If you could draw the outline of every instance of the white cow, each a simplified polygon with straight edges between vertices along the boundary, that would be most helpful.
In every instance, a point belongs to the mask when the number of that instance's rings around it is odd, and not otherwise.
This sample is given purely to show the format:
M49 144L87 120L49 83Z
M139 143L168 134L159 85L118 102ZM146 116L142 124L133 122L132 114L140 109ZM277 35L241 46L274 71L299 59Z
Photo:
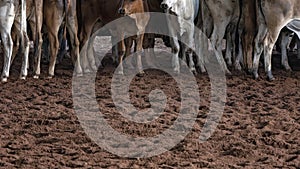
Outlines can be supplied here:
M193 61L193 53L191 49L190 48L194 46L194 32L195 28L194 21L197 16L199 9L199 0L163 0L161 6L165 11L168 14L174 14L178 16L178 17L177 21L173 21L172 19L168 18L168 25L171 37L170 42L171 40L172 51L174 55L173 57L172 64L173 68L174 66L174 72L179 73L180 71L179 54L180 50L182 50L183 54L186 54L186 56L183 56L184 59L189 58L189 65L190 69L192 72L196 72L195 65ZM184 49L180 49L180 44L179 40L182 39L182 42L186 42L188 44L184 45L183 44L183 48ZM178 28L179 25L179 28L180 32L176 32L176 31L177 30L173 28ZM191 23L192 24L187 24L187 23Z
M13 43L11 35L11 32L13 24L15 24L18 33L21 41L21 48L24 55L21 74L21 79L25 79L27 75L28 63L29 45L29 41L27 36L26 11L26 1L24 0L0 0L0 30L1 38L4 48L4 65L2 75L2 80L3 82L7 82L7 78L9 77L9 74L13 49Z
M258 70L260 57L263 51L264 51L265 70L267 74L269 80L274 80L271 69L271 61L272 51L278 37L282 28L284 28L287 24L296 19L300 19L300 5L299 0L257 0L257 14L258 33L255 39L255 47L253 65L254 70L253 71L254 77L258 79Z

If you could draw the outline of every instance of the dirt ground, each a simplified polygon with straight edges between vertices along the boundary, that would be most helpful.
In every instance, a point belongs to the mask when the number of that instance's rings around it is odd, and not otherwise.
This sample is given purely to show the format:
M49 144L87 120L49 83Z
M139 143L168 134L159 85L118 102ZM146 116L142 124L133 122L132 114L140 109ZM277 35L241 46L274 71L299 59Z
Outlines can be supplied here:
M73 109L72 92L72 66L69 59L65 59L62 64L58 65L56 71L56 77L50 80L45 78L47 65L43 65L43 75L40 80L36 80L31 77L26 81L17 80L20 63L13 64L10 82L0 85L0 168L7 168L155 168L300 168L300 62L293 55L290 59L294 72L285 72L279 65L278 55L274 60L274 75L277 81L271 82L265 81L265 75L261 72L262 79L254 80L248 75L234 71L232 76L227 76L227 101L223 116L213 136L206 143L199 143L198 139L209 109L210 87L210 81L207 75L197 75L197 81L199 86L201 101L197 121L191 133L179 144L169 151L154 157L143 159L131 159L119 157L104 150L96 144L85 134ZM180 103L180 95L174 79L166 74L157 70L146 71L146 75L142 77L136 77L130 87L130 93L132 104L141 109L149 107L148 93L153 89L161 88L169 98L165 112L158 120L146 125L137 124L129 122L118 113L113 103L110 90L113 68L108 60L104 69L99 70L96 86L97 99L101 110L112 127L118 131L135 136L150 137L160 133L170 126L177 116Z

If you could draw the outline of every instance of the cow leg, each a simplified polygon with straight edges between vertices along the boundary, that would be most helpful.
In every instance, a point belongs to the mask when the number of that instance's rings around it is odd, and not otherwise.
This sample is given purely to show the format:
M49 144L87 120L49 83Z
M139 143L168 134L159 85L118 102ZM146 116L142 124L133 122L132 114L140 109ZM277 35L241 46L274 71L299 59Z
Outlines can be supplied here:
M8 30L5 30L1 31L1 36L3 45L4 55L4 62L2 76L2 82L7 82L7 78L9 77L9 72L11 63L11 59L13 47L13 42L10 33L10 31L6 31L11 29L11 28L8 24L8 26L4 28Z
M96 58L97 55L94 53L96 53L94 49L94 45L93 45L97 36L93 36L93 34L88 41L87 53L86 56L87 54L87 59L88 63L90 66L92 70L93 71L97 71L99 67L103 66L102 65L102 63L99 63L99 58ZM90 70L87 71L90 72Z
M88 63L90 67L92 70L93 71L97 71L98 69L95 62L94 46L94 43L96 36L93 36L93 34L90 38L88 43L87 54Z
M7 79L9 76L10 67L11 63L11 59L13 48L13 41L11 36L11 32L14 21L15 16L14 13L14 8L13 4L7 4L9 5L0 8L2 10L1 8L5 8L3 9L6 11L0 12L0 32L3 45L4 56L4 60L2 76L2 82L7 82ZM3 15L4 13L4 17Z
M278 39L281 39L281 63L283 67L287 70L291 70L291 67L289 66L287 53L288 53L287 49L289 41L289 33L287 32L283 32L279 35L282 36Z
M185 44L180 41L179 42L180 47L179 50L180 48L179 54L179 58L183 60L183 62L187 63L187 59L186 52L187 50ZM181 37L186 39L188 38L185 37Z
M34 78L37 79L39 78L41 72L40 69L41 57L42 51L43 39L42 34L43 16L43 1L35 1L35 6L36 24L35 28L36 26L35 32L36 30L36 39L34 39L35 43L35 51L34 62L35 66L34 74Z
M73 16L69 17L68 18L67 28L69 33L70 39L71 51L71 55L75 69L77 75L80 76L82 75L82 69L80 63L79 45L79 41L77 36L78 32L77 22L75 17ZM91 64L94 64L93 69L97 70L96 66L95 68L95 60L93 59L94 62Z
M30 42L28 37L27 34L23 34L23 35L25 39L24 43L26 44L23 44L25 48L24 47L23 59L21 73L21 77L19 77L23 80L25 80L28 74L29 64L29 52L30 48L29 43Z
M243 30L239 29L236 23L238 22L234 22L233 24L232 22L232 28L230 30L230 38L232 46L231 47L232 53L231 58L232 59L226 62L231 66L233 61L234 63L234 67L236 70L240 70L242 69L240 63L242 59L242 46L240 36L241 38L242 31ZM229 45L228 47L230 47ZM237 50L238 48L238 52ZM231 62L231 65L230 64Z
M154 66L155 64L153 63L153 59L155 59L155 54L154 50L155 42L155 35L153 34L145 34L144 37L144 42L143 46L144 44L145 56L145 61L148 66Z
M68 44L66 36L64 35L65 33L65 29L61 28L60 27L58 35L60 44L60 48L58 53L57 60L56 64L57 64L61 63L65 55L68 53L67 48L67 44ZM76 59L73 54L73 57L71 56L72 61L75 66L75 64L76 60L74 59ZM73 49L71 45L71 50L75 49L74 48ZM68 33L70 34L72 33ZM71 36L73 35L69 35Z
M226 61L229 66L232 66L232 56L233 58L232 54L234 49L234 43L235 43L233 39L234 33L231 32L234 30L231 30L235 28L232 28L232 25L230 25L227 31L226 36L226 52L225 57Z
M191 48L193 47L194 43L194 28L192 25L189 30L189 32L185 33L183 37L184 39L185 37L184 42L187 44L181 44L183 45L183 49L184 53L183 57L188 58L189 58L189 65L190 71L194 73L194 74L198 73L196 71L195 65L193 59L193 52Z
M266 37L267 33L267 29L265 24L261 24L259 27L259 29L254 41L255 43L254 53L253 66L253 74L255 79L258 79L259 75L258 74L259 65L260 57L262 53L264 48L263 44L264 40Z
M278 30L270 30L270 32L265 40L264 45L264 52L265 72L266 70L268 80L272 81L276 78L273 77L271 68L272 68L271 64L272 58L272 52L275 45L276 41L277 40L280 33L280 29Z
M155 65L152 60L156 58L155 57L154 47L148 47L144 49L145 53L145 64L149 66L153 66Z
M236 57L234 61L234 68L237 70L241 71L242 69L241 63L243 59L243 53L242 38L241 40L243 30L239 28L238 29L238 45L237 43L238 47L238 52Z
M27 21L21 22L21 18L22 19L20 15L17 15L14 22L15 26L16 33L20 38L17 39L17 40L19 44L19 40L21 40L21 45L18 44L17 48L18 47L19 49L19 45L21 47L23 58L22 66L21 70L21 74L20 78L24 80L25 80L28 74L28 67L29 46L29 39L27 35ZM14 55L16 55L16 53L20 50L17 50L15 54ZM24 18L23 18L23 19L27 20ZM20 25L23 24L22 26ZM24 13L23 15L25 15ZM22 31L21 29L22 27Z
M200 69L201 73L205 73L206 71L204 64L204 58L208 49L208 40L204 34L203 32L199 32L199 34L195 35L196 37L197 42L195 44L196 50L198 50L198 55L196 56L197 60L197 65Z
M215 24L214 27L213 34L211 36L211 43L214 49L215 54L220 65L222 70L227 74L231 74L227 67L226 63L223 57L222 50L222 41L225 33L226 27L225 25L228 25L223 23L224 24Z
M124 39L125 45L125 55L124 57L126 58L130 56L131 54L131 50L134 43L134 41L133 37L129 37L129 38ZM131 60L128 61L130 62L126 62L126 66L127 65L129 69L133 69L134 67L132 64Z
M126 48L125 47L124 36L125 35L121 34L121 38L122 40L116 44L118 44L118 49L119 65L119 69L117 73L117 74L122 75L124 74L123 61L125 53ZM114 42L113 44L115 44Z
M142 63L142 58L141 60L143 49L143 44L144 36L144 32L143 32L139 35L137 35L136 44L137 61L137 65L138 69L140 75L144 74Z
M83 29L80 34L80 44L82 45L81 48L80 57L81 65L83 72L87 73L91 73L90 66L88 59L88 54L87 50L91 48L92 41L89 39L92 31L92 27L90 27L83 25L84 26ZM91 25L93 25L92 23Z
M52 78L54 75L55 68L57 55L58 54L59 46L59 40L57 36L58 32L58 28L55 29L50 31L50 29L48 35L49 35L50 47L50 60L48 74L49 78Z
M28 23L28 25L31 31L31 40L33 40L33 46L30 46L29 49L33 47L33 49L36 49L36 45L39 45L37 44L36 43L37 36L36 25L36 19L34 14L33 17L29 18ZM34 69L35 64L35 62L34 64L35 60L33 56L32 59L30 57L29 62L29 68L31 65Z
M20 36L22 35L18 34L17 29L15 25L15 23L12 28L11 34L13 41L13 50L11 60L11 66L20 48L20 42L19 44Z
M300 41L298 37L297 38L297 58L300 59ZM296 35L295 34L295 36L296 36Z
M113 45L112 48L112 55L113 63L117 65L118 65L118 49L117 45Z
M180 46L179 42L175 36L173 36L170 38L170 42L172 49L173 56L172 59L172 65L174 72L179 74L180 72L179 54ZM173 33L172 35L174 35Z
M119 64L118 61L118 45L117 45L114 43L112 43L112 55L113 63L117 65ZM111 36L111 41L114 42L116 41L116 37L115 36Z
M242 37L243 55L243 61L244 65L243 65L246 71L248 71L248 73L255 73L253 72L256 68L256 66L252 64L256 63L255 58L253 60L253 51L255 51L257 46L253 49L253 44L254 40L256 43L255 36L252 32L249 31L248 33L245 29L245 33ZM255 76L257 76L256 74Z

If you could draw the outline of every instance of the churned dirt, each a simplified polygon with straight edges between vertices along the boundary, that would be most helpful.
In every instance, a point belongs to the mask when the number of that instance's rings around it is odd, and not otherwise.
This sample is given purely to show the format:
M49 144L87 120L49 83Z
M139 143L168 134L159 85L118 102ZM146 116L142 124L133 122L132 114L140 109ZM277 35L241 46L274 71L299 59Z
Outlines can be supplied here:
M271 82L265 81L265 76L262 71L260 80L254 80L246 74L233 71L233 75L227 77L227 101L223 116L213 136L206 142L201 144L198 140L202 127L205 122L209 108L210 98L210 81L208 75L198 75L197 80L199 87L201 100L197 120L191 133L174 148L158 156L142 159L130 159L116 156L106 151L91 140L83 130L73 109L72 90L72 68L71 61L66 58L61 64L57 66L55 79L46 79L46 65L42 65L44 73L39 81L30 77L25 81L18 80L20 65L18 59L12 67L11 76L8 83L0 84L0 168L7 168L146 168L300 168L300 61L293 56L289 58L294 72L287 72L281 69L278 56L274 58L274 75L277 81ZM150 70L142 77L136 77L130 87L130 95L132 104L140 109L149 108L148 94L154 89L159 88L165 92L168 99L165 113L153 122L145 125L132 123L121 116L116 109L111 96L111 83L114 67L108 58L103 68L99 70L96 85L97 100L102 113L114 129L124 134L143 137L153 137L171 126L177 117L180 106L180 92L174 79L168 75L158 70Z

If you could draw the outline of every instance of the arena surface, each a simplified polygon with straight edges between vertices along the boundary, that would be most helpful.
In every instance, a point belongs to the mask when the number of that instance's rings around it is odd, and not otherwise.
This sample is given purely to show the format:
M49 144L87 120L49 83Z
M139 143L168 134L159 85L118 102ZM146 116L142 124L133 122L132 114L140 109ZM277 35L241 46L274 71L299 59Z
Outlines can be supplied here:
M198 118L191 133L179 144L168 152L154 157L143 159L130 159L116 156L106 151L92 141L84 132L73 109L72 92L72 68L71 61L66 58L63 63L57 66L55 79L46 79L46 65L42 65L43 69L43 74L40 80L36 80L31 77L26 81L17 80L20 65L17 60L13 66L9 83L1 84L0 97L0 168L141 168L274 168L300 168L300 61L294 56L290 57L290 62L295 72L287 72L281 69L277 55L274 59L274 75L277 81L271 82L265 81L265 76L261 70L261 79L255 80L243 73L233 72L232 76L227 76L227 101L224 113L216 131L208 141L202 144L197 141L209 110L210 86L208 75L198 75L197 80L199 87L201 99ZM158 119L149 124L142 125L129 122L118 113L111 98L110 86L114 67L107 58L105 68L99 70L96 82L96 90L99 107L111 126L118 131L129 135L147 137L155 136L170 126L177 116L180 103L180 97L174 79L161 71L155 70L146 71L145 76L135 78L130 87L130 93L132 104L141 109L149 107L148 93L157 88L162 89L168 97L168 103L164 114Z

